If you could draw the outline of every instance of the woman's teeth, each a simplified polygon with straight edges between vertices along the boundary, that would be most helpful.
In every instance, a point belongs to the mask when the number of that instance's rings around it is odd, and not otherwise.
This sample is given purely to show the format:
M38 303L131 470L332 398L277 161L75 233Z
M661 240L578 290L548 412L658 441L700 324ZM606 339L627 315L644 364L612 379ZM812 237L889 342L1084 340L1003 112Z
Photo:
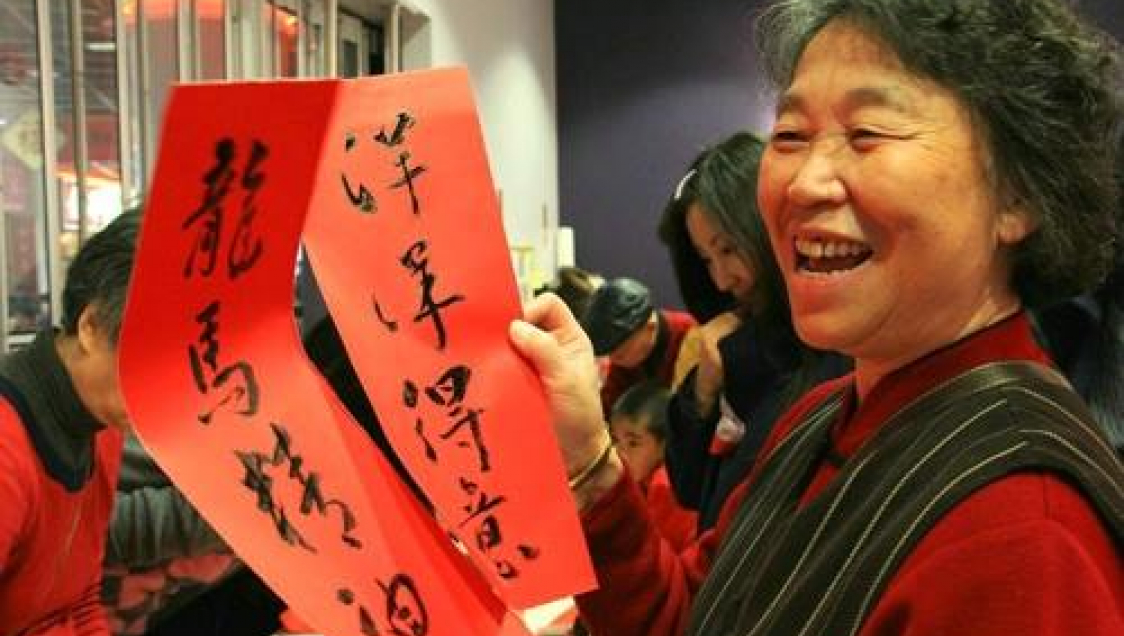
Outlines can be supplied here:
M860 265L868 259L872 253L871 247L859 242L840 240L797 239L795 243L795 251L797 258L797 265L799 270L815 273L835 273L850 270Z

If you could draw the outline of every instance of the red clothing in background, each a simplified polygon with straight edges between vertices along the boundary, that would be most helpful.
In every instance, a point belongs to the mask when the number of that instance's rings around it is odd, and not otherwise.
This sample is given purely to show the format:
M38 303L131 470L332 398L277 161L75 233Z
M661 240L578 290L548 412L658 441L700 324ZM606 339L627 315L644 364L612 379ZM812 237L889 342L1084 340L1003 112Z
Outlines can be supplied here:
M627 368L611 365L601 391L601 398L604 414L607 418L615 401L635 384L648 379L654 379L663 385L670 388L674 377L675 365L681 345L687 333L697 323L690 315L684 312L665 310L656 310L659 317L659 330L656 343L648 358L639 367Z
M962 634L976 636L1117 636L1124 633L1124 565L1106 528L1081 493L1051 473L1023 472L1001 478L960 502L928 532L898 569L858 632L861 636L928 636ZM691 600L709 567L716 548L746 492L745 484L730 498L716 528L681 555L659 537L644 510L645 502L633 482L626 477L587 513L583 519L601 590L578 597L579 607L592 632L626 636L666 636L683 633ZM850 405L832 431L833 449L845 457L855 452L892 414L929 389L965 371L995 360L1048 361L1035 342L1024 314L1020 314L886 376L859 405ZM853 385L852 375L813 389L782 418L765 448L765 458L813 406L840 387ZM803 497L806 503L828 484L838 469L825 461Z
M651 476L643 488L646 498L648 511L660 534L678 551L685 549L692 543L696 535L697 525L697 513L680 506L673 493L665 467L661 466Z
M108 636L109 630L100 600L104 548L123 442L121 432L105 429L96 435L94 476L76 492L69 492L46 473L18 414L7 401L0 399L0 499L4 504L0 517L0 624L6 634L65 636Z

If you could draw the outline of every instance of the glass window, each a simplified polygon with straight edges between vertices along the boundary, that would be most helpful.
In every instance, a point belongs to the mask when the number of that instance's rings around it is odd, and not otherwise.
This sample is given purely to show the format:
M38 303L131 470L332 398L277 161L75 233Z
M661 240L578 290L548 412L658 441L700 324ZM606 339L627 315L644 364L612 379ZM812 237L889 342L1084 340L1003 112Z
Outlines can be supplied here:
M0 143L0 248L5 312L4 341L8 345L47 324L49 319L49 276L45 246L45 160L44 156L36 9L34 0L8 0L0 4Z
M144 113L144 135L146 152L145 163L147 174L151 174L156 155L155 150L162 117L169 90L172 84L179 79L179 43L177 22L178 18L176 0L140 0L143 30L140 34L140 104Z
M84 2L81 14L81 59L84 94L82 101L82 116L74 122L84 126L84 183L86 195L86 205L79 220L76 206L67 207L63 200L64 219L74 222L82 238L100 230L122 211L118 94L116 66L115 21L113 2L104 1ZM67 145L77 151L78 135L72 135Z
M296 2L281 2L267 1L263 7L263 26L266 33L270 34L266 48L262 53L268 57L266 68L271 69L273 77L299 77L299 21L296 8Z
M198 78L202 80L226 79L226 27L225 18L226 4L225 0L194 0L195 14L197 21L197 42L193 43L198 62Z

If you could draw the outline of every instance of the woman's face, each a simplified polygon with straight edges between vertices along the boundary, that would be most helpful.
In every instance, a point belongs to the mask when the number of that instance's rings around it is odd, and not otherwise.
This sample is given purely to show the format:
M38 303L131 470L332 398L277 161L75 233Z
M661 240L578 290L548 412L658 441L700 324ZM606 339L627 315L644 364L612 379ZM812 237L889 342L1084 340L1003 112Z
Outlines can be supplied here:
M982 141L970 124L968 113L950 90L906 71L892 51L845 22L835 21L818 33L801 56L791 84L779 100L776 123L761 165L759 201L789 293L794 322L802 338L815 347L843 352L856 358L861 390L864 374L872 380L958 338L999 320L1019 306L1009 283L1009 248L1031 230L1022 211L1002 207L988 178Z
M748 302L754 283L753 271L737 248L733 240L717 228L708 215L698 203L693 203L689 206L685 219L686 228L692 244L700 258L706 266L711 279L716 287L721 291L732 295L741 306Z

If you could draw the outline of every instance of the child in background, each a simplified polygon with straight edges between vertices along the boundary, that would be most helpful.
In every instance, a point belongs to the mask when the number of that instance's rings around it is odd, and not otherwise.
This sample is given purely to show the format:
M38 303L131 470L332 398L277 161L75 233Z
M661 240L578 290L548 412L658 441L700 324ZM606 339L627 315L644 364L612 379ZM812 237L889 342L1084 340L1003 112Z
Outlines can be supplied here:
M694 540L697 521L697 514L681 507L674 497L664 465L664 450L667 433L667 416L670 394L667 388L654 381L645 381L631 387L614 403L610 417L610 430L618 451L629 470L645 493L651 517L659 531L676 549L681 550Z

